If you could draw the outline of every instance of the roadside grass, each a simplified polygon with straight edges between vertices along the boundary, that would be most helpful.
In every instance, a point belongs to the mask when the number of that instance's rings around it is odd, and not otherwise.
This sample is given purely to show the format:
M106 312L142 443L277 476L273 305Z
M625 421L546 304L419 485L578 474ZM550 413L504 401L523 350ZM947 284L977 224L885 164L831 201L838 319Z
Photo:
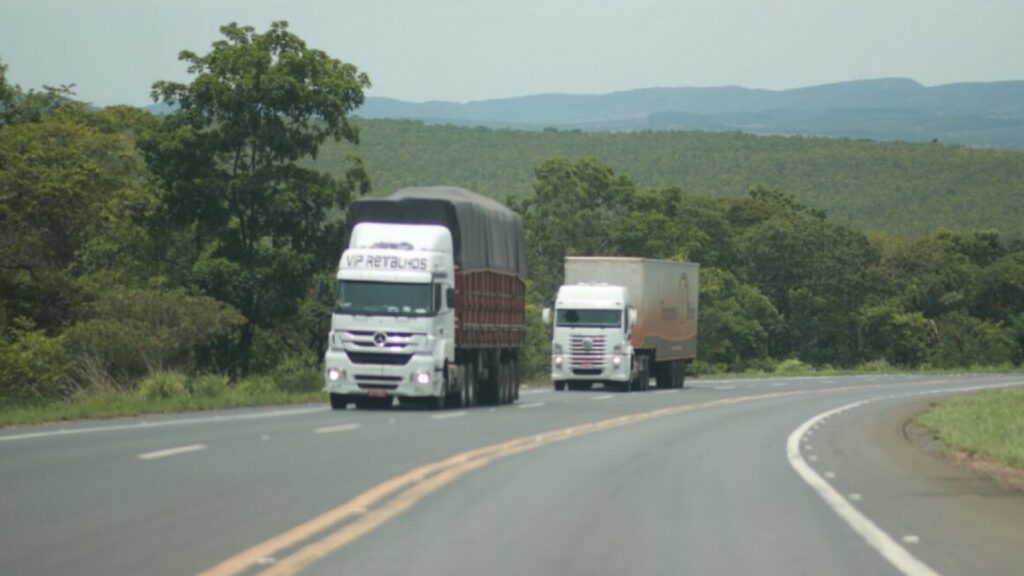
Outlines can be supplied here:
M225 377L207 375L192 379L173 373L157 373L142 381L137 390L127 391L108 390L97 393L79 395L69 400L31 405L0 405L0 427L37 424L66 421L147 415L288 404L326 402L326 394L314 389L282 391L271 378L263 376L243 380L229 385Z
M915 422L928 428L940 438L947 446L979 455L987 459L1020 469L1024 469L1024 389L992 391L956 397L943 401L933 408L917 416Z

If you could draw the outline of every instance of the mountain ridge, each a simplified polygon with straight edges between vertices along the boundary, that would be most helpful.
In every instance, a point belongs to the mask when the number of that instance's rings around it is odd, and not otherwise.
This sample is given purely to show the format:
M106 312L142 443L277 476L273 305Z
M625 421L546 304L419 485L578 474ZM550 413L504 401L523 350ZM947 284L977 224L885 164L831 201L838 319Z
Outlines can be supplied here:
M978 147L1024 149L1024 80L969 82L925 86L909 78L894 77L840 82L782 90L751 89L738 86L700 87L652 87L598 94L571 94L551 93L459 103L446 101L412 102L386 97L370 97L355 115L367 119L407 119L430 123L531 130L552 129L578 129L588 131L643 131L682 130L737 131L759 134L814 135L834 137L867 137L880 140L939 141ZM943 128L930 131L921 130L929 125ZM881 110L887 111L883 118L876 113ZM751 116L757 116L757 122L749 122Z

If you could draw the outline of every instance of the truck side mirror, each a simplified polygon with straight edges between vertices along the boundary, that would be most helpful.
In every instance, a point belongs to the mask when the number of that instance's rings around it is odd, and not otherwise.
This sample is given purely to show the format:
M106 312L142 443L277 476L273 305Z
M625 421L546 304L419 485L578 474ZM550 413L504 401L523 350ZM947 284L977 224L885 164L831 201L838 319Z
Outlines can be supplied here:
M551 322L551 308L547 307L542 310L542 320L545 326L550 326Z
M633 307L628 308L628 326L631 331L635 327L637 320L637 310Z
M455 293L455 289L449 286L446 291L446 304L449 309L454 309L456 304Z

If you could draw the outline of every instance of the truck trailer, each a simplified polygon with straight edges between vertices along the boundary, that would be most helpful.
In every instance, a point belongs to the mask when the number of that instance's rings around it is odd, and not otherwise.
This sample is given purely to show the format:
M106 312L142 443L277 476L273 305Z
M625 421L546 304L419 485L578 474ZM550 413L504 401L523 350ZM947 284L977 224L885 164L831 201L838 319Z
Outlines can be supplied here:
M555 389L589 389L595 382L625 391L649 389L650 377L655 376L658 388L680 388L684 387L686 364L696 358L699 290L699 264L639 258L611 257L568 257L565 261L565 283L560 287L553 312L549 307L543 311L545 324L554 323L551 362L551 376Z
M343 250L337 269L337 289L324 365L325 386L332 408L389 406L396 397L401 404L421 404L434 408L509 403L518 398L519 382L518 360L525 333L525 245L521 218L513 211L491 199L457 187L404 188L383 199L353 201L347 213Z

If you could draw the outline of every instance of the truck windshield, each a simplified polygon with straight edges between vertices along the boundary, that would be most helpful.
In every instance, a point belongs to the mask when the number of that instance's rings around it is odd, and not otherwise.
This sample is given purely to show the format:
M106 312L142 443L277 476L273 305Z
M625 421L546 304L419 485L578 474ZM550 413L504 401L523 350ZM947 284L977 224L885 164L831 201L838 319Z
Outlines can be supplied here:
M559 309L557 312L556 325L563 327L612 327L617 328L621 326L622 316L622 310L574 309Z
M334 312L342 314L413 316L432 316L435 312L433 302L434 285L429 283L392 283L342 280L338 282Z

